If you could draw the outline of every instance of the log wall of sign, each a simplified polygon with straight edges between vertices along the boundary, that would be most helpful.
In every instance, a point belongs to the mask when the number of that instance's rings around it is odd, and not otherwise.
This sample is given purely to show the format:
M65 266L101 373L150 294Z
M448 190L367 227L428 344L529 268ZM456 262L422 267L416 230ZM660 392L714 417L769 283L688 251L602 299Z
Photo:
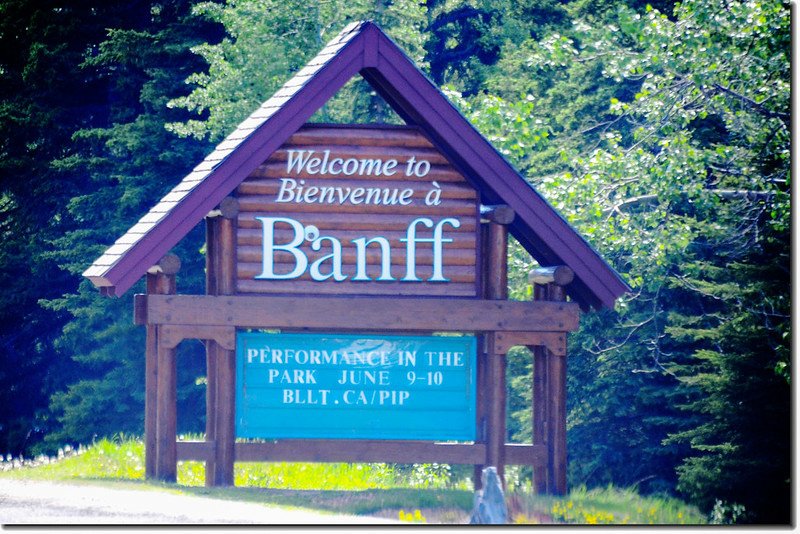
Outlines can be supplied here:
M478 203L476 190L415 127L344 127L306 125L294 134L238 186L236 193L239 204L237 238L237 294L283 294L287 293L381 295L430 295L475 297L478 289L476 276ZM308 271L291 280L270 281L256 278L262 273L264 230L259 217L294 219L320 236L334 236L341 245L343 281L323 285L312 279ZM443 248L443 271L449 282L427 282L433 271L434 254L430 244L417 244L414 257L419 282L402 281L407 267L406 240L409 225L419 216L437 222L449 217L458 220L458 227L449 224L445 227L448 241ZM391 272L393 281L355 281L357 250L354 239L384 237L391 246ZM366 273L373 280L382 272L382 249L374 244L366 247ZM290 273L297 264L296 258L285 251L275 251L273 268L276 274ZM313 251L309 241L300 245L310 264L331 253L329 242ZM275 243L290 243L296 234L285 222L274 225ZM354 162L368 162L368 167L345 176L341 167L347 159ZM314 157L326 162L313 167L313 173L296 163ZM426 173L408 173L411 166L425 162ZM387 162L395 162L388 175L378 171ZM427 234L432 231L419 226L418 232ZM335 168L329 161L339 162Z

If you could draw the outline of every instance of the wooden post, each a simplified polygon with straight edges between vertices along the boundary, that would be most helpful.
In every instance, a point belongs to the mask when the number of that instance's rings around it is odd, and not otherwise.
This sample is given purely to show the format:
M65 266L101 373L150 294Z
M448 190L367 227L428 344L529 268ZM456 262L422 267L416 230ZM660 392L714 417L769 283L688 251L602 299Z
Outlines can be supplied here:
M211 443L216 448L216 415L217 409L216 380L217 344L214 340L206 340L205 344L206 350L206 416L205 441ZM219 256L217 236L217 229L219 218L209 215L206 220L206 295L217 295L217 280L219 269ZM215 455L206 461L205 470L205 486L214 486L216 469Z
M476 442L485 444L487 436L487 410L488 406L487 393L488 383L487 376L486 335L478 333L477 338L476 373ZM480 283L480 296L485 299L487 294L488 278L487 274L489 267L485 252L488 248L489 224L480 224L478 235L481 261L477 275ZM475 464L473 471L473 486L475 491L482 489L482 476L483 464Z
M488 383L487 444L487 465L496 467L498 475L504 484L504 455L506 436L506 353L499 353L495 348L495 335L487 335L485 344L488 363ZM488 256L486 278L486 294L489 299L503 300L507 298L507 226L496 223L490 223L488 233L486 255Z
M154 479L156 472L156 431L157 409L157 383L158 375L157 370L158 350L157 325L146 323L145 379L145 410L144 423L145 445L145 479ZM165 277L149 273L146 276L146 294L151 295L160 293L161 280Z
M214 485L229 486L234 485L235 435L235 389L236 385L235 366L235 351L224 349L217 344L216 349L215 404L216 410L215 419L215 433ZM226 206L235 208L235 199L226 199L221 206L222 215L217 224L218 275L216 282L218 295L233 295L236 291L236 217L239 209L222 209Z
M157 396L158 410L156 422L156 478L168 482L176 482L177 452L176 442L177 432L177 394L176 375L177 371L176 358L176 349L164 347L159 341L158 352L158 365ZM159 330L164 326L158 326Z
M145 476L149 479L156 478L169 481L175 481L176 448L175 444L177 416L175 376L175 349L164 349L159 344L159 327L148 323L146 327L145 396ZM168 254L156 265L149 269L146 278L147 294L176 294L176 274L180 268L180 259L173 254ZM168 466L170 454L173 458L171 471Z
M548 388L550 392L551 408L548 415L549 419L548 430L550 434L550 444L552 469L551 473L552 483L551 487L553 495L566 495L567 487L566 472L567 466L566 413L566 356L561 356L550 354L549 358L548 381ZM550 301L564 301L566 297L562 287L554 284L550 287Z
M537 445L543 445L549 452L547 426L548 413L547 390L547 364L548 350L543 346L533 346L529 348L533 355L532 406L532 444ZM533 488L536 494L545 494L549 493L547 472L550 470L546 467L534 466L533 471ZM547 285L533 284L533 300L547 300Z
M533 442L545 445L548 450L546 472L534 469L534 488L537 493L546 493L560 495L566 494L567 488L566 472L567 466L566 421L566 357L553 354L543 346L533 347L534 355L533 405ZM570 283L574 277L572 270L564 266L535 269L530 275L529 279L534 286L534 299L562 302L566 300L564 286Z

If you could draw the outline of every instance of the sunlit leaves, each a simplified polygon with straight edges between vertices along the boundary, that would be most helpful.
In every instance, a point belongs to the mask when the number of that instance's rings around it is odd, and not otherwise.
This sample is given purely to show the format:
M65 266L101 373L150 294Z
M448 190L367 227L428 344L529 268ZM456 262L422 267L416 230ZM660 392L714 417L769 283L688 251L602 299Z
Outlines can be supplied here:
M185 81L195 88L189 95L171 100L168 106L186 109L196 114L197 118L168 124L167 128L183 136L219 140L266 100L285 82L311 59L348 23L359 20L373 19L420 64L424 53L421 30L424 24L424 10L420 4L409 0L394 1L377 12L374 1L360 0L331 0L311 3L300 0L235 0L222 4L203 1L194 8L196 13L221 24L227 35L220 43L204 43L192 49L209 64L208 71L192 74ZM370 107L363 102L377 97L367 89L350 84L343 92L344 103L331 102L322 109L321 121L353 120L354 116L371 111L356 110L358 103Z

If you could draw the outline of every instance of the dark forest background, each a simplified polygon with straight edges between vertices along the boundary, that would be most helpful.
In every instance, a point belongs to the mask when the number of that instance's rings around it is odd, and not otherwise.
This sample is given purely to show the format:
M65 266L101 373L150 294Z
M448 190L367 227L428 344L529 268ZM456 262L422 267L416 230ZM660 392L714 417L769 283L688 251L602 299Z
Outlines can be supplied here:
M132 325L132 295L143 290L140 284L119 299L102 298L80 273L250 113L351 20L375 19L462 111L634 288L615 308L584 315L580 331L570 337L568 427L570 484L633 486L643 493L674 493L706 510L744 505L746 522L789 522L791 431L790 427L790 18L788 2L716 0L619 0L380 0L94 1L0 0L0 454L29 455L120 433L143 433L144 331ZM179 431L200 433L204 427L204 357L200 343L182 346L179 356ZM324 121L395 122L400 119L361 81L353 81L316 115ZM530 358L521 352L510 354L510 439L530 436ZM178 292L203 292L202 229L197 228L176 250L183 262ZM514 242L510 250L512 298L530 298L525 276L534 264Z

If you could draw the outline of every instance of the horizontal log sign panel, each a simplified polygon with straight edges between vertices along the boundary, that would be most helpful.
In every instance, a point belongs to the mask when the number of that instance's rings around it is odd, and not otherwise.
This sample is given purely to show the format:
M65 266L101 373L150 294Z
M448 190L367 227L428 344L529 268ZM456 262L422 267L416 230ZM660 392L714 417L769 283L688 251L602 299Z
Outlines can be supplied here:
M236 192L239 203L237 239L237 294L311 294L441 296L475 297L478 291L476 274L479 215L478 193L432 144L413 127L340 127L305 125L240 184Z
M238 333L237 338L237 371L236 436L242 438L314 438L475 441L475 376L476 340L474 336L382 336L371 335Z

